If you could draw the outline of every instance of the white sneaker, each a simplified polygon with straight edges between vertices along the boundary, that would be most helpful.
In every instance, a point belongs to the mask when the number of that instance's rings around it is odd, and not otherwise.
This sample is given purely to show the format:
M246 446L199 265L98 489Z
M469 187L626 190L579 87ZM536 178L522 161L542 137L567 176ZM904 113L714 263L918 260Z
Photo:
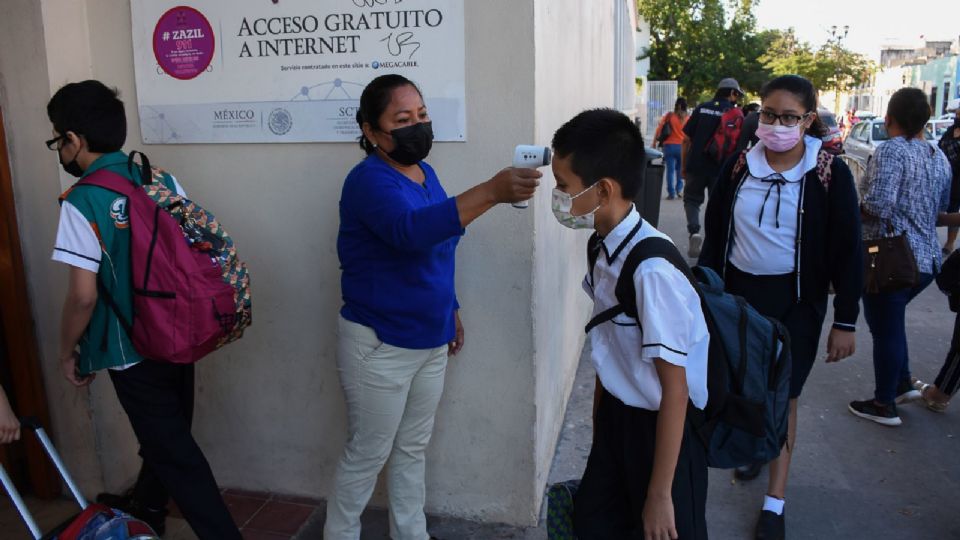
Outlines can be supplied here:
M692 259L696 259L699 257L703 240L703 236L699 233L693 234L689 237L688 257Z

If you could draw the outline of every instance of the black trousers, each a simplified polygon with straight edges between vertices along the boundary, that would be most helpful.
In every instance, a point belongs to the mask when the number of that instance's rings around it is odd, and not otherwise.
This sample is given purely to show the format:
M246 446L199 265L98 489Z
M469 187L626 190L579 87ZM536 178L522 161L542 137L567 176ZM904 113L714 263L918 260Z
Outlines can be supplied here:
M644 538L642 514L653 469L658 412L627 406L604 390L601 398L596 420L594 440L584 475L574 501L574 527L579 540L627 540ZM672 488L672 495L676 529L681 540L707 540L705 513L707 490L707 469L705 449L688 424L685 428Z
M795 399L799 397L816 359L824 318L809 301L796 302L796 274L772 275L759 276L743 272L732 264L727 264L725 276L725 287L727 292L741 296L761 314L779 320L787 329L790 337L791 353L791 363L790 398Z
M225 504L208 463L191 433L194 398L194 366L146 360L123 371L109 370L110 376L120 402L128 416L139 443L143 465L133 492L136 500L149 509L163 509L171 496L197 536L202 540L240 540L241 536Z
M958 313L955 319L955 323L950 348L945 359L944 364L935 380L935 384L939 390L950 396L954 395L960 387L960 313Z

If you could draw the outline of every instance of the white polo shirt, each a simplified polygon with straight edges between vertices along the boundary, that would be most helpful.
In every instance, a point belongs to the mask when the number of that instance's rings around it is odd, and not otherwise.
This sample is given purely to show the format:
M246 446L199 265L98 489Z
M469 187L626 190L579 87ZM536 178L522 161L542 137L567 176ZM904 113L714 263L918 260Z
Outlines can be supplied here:
M702 409L707 401L707 364L709 336L698 295L685 276L669 262L661 258L652 258L641 263L634 275L638 321L622 314L592 329L589 335L592 347L591 360L605 389L628 406L659 411L662 391L653 359L659 358L685 369L690 398L695 406ZM593 317L616 305L615 286L626 257L635 245L647 237L669 238L641 218L635 207L620 224L605 237L592 276L586 275L583 286L594 302ZM639 225L637 232L630 237L631 232Z
M802 183L806 173L815 168L822 142L819 138L804 136L805 152L799 163L789 170L779 173L773 170L767 162L764 145L761 141L749 151L746 157L748 172L736 196L734 207L732 242L728 258L739 270L756 275L780 275L794 272L796 268L796 252L797 232Z

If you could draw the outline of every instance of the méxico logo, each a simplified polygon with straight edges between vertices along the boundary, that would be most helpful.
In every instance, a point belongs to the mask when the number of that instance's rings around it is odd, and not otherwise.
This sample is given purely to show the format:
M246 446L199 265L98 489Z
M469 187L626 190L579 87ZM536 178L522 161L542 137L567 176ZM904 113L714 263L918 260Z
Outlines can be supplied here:
M127 197L119 197L113 201L110 207L110 215L113 220L117 228L122 229L129 227L129 217L127 211Z
M292 127L293 121L291 113L287 110L283 108L274 108L269 115L267 124L272 133L276 135L284 135L289 132Z

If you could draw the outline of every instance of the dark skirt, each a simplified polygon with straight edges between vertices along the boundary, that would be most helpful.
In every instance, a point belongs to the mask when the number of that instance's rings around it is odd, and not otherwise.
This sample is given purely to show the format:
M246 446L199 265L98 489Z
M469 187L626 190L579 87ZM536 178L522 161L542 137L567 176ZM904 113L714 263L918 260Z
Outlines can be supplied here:
M743 297L752 307L765 316L779 320L788 330L791 341L791 356L792 368L790 386L790 398L798 398L815 362L823 323L823 316L807 301L796 302L796 277L794 273L784 275L760 276L744 272L728 263L725 275L725 287L727 292Z
M644 539L642 513L653 468L658 412L627 406L607 392L603 391L595 425L594 441L583 478L574 500L574 527L579 540ZM707 489L707 465L704 447L688 423L685 430L676 468L672 489L676 530L681 540L707 540L705 516Z

